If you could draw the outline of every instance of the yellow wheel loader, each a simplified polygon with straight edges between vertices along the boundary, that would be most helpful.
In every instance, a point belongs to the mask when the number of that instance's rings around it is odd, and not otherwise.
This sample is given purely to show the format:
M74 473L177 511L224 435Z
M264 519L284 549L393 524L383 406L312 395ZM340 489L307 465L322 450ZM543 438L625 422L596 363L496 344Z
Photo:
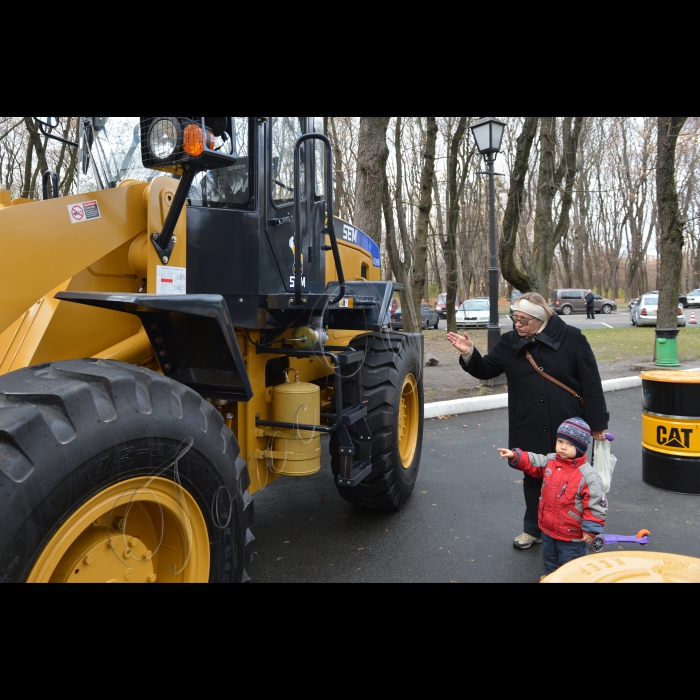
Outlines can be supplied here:
M4 189L0 195L0 581L42 583L176 583L245 582L252 551L253 495L281 478L310 476L322 470L323 438L329 436L330 470L341 498L362 508L400 510L414 490L421 459L423 428L422 336L387 332L385 319L397 285L380 280L380 249L366 234L334 217L332 156L329 143L314 117L80 117L79 194L60 198L54 173L45 173L44 201L13 200ZM43 133L51 139L59 118L38 117Z

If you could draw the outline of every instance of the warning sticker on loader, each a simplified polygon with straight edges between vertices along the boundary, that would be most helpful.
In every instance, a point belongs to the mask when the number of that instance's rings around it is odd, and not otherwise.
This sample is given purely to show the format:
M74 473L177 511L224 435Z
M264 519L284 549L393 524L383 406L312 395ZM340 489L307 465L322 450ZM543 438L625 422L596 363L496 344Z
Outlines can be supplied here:
M98 202L96 201L83 202L85 203L68 205L69 216L72 224L82 223L93 220L100 219L101 215Z
M156 291L157 295L186 295L186 281L187 273L186 268L177 268L171 267L157 266L157 286Z

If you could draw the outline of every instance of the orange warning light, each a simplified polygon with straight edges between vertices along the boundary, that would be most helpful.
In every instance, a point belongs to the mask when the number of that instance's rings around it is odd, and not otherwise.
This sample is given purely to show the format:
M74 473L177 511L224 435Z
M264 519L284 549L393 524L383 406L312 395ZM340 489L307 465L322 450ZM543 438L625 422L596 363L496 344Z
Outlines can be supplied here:
M202 127L195 125L189 125L184 131L184 140L183 147L185 152L192 157L198 157L202 155L204 151L204 144L202 134ZM215 139L211 130L206 129L207 148L213 149L215 145Z

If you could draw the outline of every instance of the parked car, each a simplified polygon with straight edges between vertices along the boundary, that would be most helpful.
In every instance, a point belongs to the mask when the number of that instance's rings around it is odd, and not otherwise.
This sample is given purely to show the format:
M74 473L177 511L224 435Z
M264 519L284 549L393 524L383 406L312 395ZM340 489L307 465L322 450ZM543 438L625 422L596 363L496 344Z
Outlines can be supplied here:
M476 299L468 301L461 305L457 313L457 328L469 328L488 327L490 320L490 301L487 299Z
M636 306L639 303L640 299L638 298L631 300L628 305L629 310L631 311L635 305Z
M587 301L586 303L587 290L581 289L562 289L553 291L552 301L550 306L554 312L560 315L568 316L574 313L587 313ZM603 298L599 295L595 294L595 313L609 315L618 310L617 303L613 300Z
M435 311L436 311L441 319L445 319L447 316L446 307L447 309L447 294L443 292L439 297L435 307ZM462 303L462 301L459 294L457 294L456 303L456 310L458 310Z
M679 302L681 306L685 309L689 307L689 301L687 295L679 294ZM658 291L647 292L647 295L654 295L659 296L660 292Z
M638 327L657 326L657 320L659 301L659 295L656 293L649 293L641 298L638 304L633 307L631 311L631 325ZM686 320L684 310L679 303L678 314L678 326L683 328L686 327Z
M440 318L436 311L431 308L427 305L422 305L422 326L423 330L427 330L432 329L439 330ZM400 306L392 315L390 326L392 330L403 330L404 328L402 309Z
M687 297L688 307L700 307L700 289L688 293Z

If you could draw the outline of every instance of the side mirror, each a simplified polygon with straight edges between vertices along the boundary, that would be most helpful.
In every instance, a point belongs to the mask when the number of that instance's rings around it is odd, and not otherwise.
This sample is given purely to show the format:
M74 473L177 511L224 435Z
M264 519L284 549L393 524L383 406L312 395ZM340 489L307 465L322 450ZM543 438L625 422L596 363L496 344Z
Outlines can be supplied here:
M50 129L58 128L59 124L59 117L34 117L35 121L44 126Z

